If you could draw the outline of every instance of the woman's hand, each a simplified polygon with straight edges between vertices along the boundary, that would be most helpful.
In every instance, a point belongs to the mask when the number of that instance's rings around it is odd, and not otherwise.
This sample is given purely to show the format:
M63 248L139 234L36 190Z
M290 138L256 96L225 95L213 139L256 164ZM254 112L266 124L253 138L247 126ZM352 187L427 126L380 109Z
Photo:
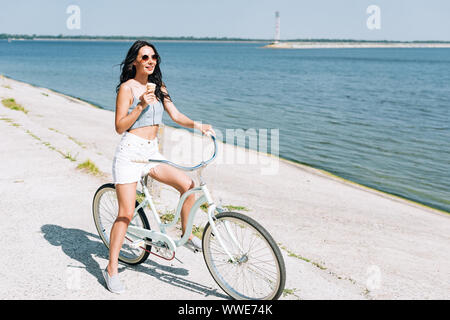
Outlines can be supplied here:
M210 133L215 136L215 133L211 125L209 124L198 124L197 129L201 131L203 133L201 134L208 135L206 134Z
M140 104L144 110L148 105L153 104L156 102L156 97L154 93L154 92L145 91L139 98L140 100Z

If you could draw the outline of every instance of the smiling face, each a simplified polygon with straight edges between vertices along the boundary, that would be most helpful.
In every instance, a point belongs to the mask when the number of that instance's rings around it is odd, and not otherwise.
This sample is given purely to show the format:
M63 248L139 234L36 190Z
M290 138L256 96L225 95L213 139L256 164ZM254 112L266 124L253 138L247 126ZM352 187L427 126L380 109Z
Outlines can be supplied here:
M157 55L153 49L149 46L145 46L140 49L139 48L138 54L133 64L136 68L136 72L139 73L145 73L148 75L152 74L156 66L158 58Z

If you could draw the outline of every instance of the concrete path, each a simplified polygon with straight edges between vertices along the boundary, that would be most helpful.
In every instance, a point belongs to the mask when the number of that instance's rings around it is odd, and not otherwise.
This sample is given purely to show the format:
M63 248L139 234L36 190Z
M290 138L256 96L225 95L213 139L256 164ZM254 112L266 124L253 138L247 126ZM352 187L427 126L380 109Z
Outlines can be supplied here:
M228 299L209 274L201 254L195 254L182 247L177 253L178 260L167 261L151 256L144 264L132 267L120 265L120 273L128 292L119 296L106 291L101 271L107 264L108 252L97 234L92 217L92 198L98 186L111 181L111 163L115 147L120 138L114 131L114 114L52 91L0 77L0 99L15 98L29 113L9 109L0 104L0 131L2 152L0 164L0 232L4 236L0 250L0 299ZM233 153L249 156L249 151L220 144L221 157L205 173L214 197L226 204L245 207L244 213L256 219L271 233L282 249L287 269L286 289L281 299L450 299L450 215L338 179L318 170L259 155L256 163L228 163L224 157ZM181 163L192 164L201 158L201 151L194 160L188 156L192 152L180 152L188 141L201 141L185 131L166 127L163 144L165 156ZM178 195L172 190L162 187L160 208L168 210L174 207ZM104 175L98 177L75 168L87 159L93 161ZM275 175L261 174L264 168L276 168ZM202 226L207 219L200 215L195 223Z

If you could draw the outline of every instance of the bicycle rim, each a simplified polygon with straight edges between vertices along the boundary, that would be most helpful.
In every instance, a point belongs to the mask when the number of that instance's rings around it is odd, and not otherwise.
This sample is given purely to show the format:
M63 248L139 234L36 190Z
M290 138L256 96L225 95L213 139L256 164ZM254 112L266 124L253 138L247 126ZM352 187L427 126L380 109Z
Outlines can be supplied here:
M277 299L284 288L285 276L285 269L281 254L274 241L265 229L255 221L243 215L231 212L217 215L216 226L217 230L232 256L234 261L230 259L214 234L209 224L205 230L203 238L203 249L205 261L211 274L220 287L229 295L235 299L253 299L264 300Z
M115 188L113 184L108 184L101 187L96 193L93 204L93 211L95 224L98 232L105 246L109 249L110 237L111 229L118 214L118 202ZM131 247L130 245L134 239L127 236L126 235L119 255L119 260L129 264L137 264L141 263L147 259L149 253L141 247L135 248ZM150 229L149 225L144 213L141 208L130 223L132 225L143 228ZM150 245L149 247L145 249L150 250ZM136 201L136 206L139 204Z

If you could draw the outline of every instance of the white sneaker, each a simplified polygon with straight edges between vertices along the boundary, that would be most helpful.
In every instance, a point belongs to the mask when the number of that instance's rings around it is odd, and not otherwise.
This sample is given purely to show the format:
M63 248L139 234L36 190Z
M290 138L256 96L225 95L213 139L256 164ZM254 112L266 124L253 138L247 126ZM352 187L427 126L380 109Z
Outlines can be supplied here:
M198 237L194 236L192 239L188 240L184 246L189 249L195 252L199 252L202 251L202 239L201 241Z
M103 276L106 282L107 287L109 291L119 294L124 292L125 291L125 287L124 286L120 280L118 274L116 275L110 276L107 270L108 269L106 269L102 271Z

